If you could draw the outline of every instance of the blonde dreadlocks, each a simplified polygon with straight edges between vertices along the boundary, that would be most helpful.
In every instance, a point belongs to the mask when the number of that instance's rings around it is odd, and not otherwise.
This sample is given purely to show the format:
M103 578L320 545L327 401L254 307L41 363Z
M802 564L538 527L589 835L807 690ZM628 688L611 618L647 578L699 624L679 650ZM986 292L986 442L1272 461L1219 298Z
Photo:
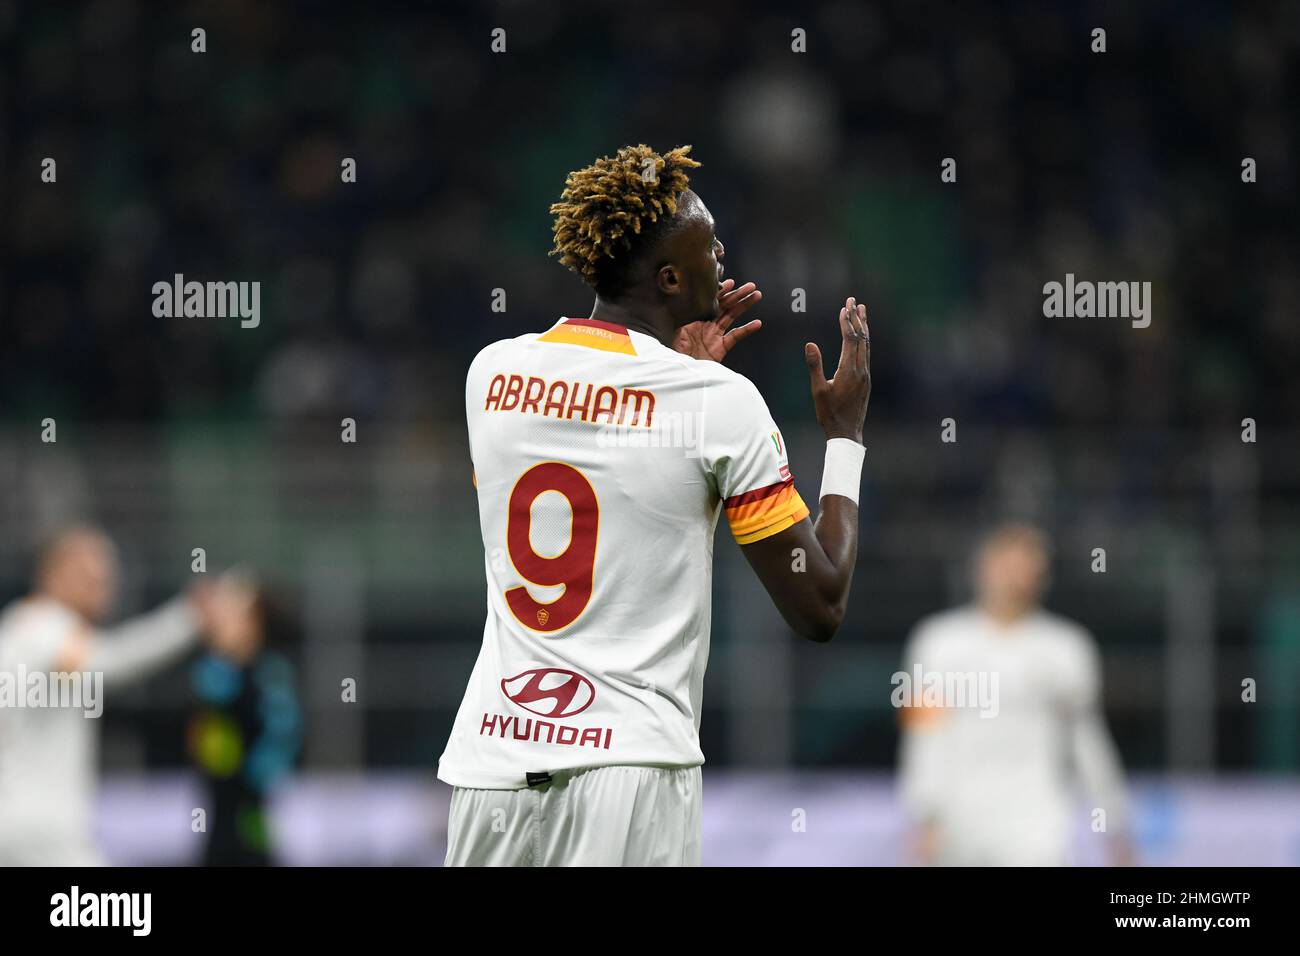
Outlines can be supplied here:
M620 148L614 157L602 157L590 166L569 173L560 200L551 206L555 244L550 255L559 255L561 263L579 275L599 293L611 295L621 292L626 282L625 269L634 250L660 235L677 210L679 197L689 184L687 170L701 164L688 156L691 146L680 146L660 155L644 144Z

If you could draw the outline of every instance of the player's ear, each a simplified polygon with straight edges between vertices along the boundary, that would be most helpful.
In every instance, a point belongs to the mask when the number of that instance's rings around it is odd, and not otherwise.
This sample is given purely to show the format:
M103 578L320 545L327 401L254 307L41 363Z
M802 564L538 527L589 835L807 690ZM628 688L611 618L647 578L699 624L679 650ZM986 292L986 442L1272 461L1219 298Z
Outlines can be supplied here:
M681 275L677 267L670 262L660 267L656 274L656 284L661 293L667 295L678 295L681 291Z

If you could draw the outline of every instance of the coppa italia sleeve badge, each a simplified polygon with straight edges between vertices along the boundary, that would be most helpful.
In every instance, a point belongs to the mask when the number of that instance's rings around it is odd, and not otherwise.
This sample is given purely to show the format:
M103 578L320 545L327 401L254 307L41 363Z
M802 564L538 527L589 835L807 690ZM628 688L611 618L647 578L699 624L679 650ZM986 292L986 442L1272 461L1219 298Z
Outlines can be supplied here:
M770 437L778 456L778 472L782 480L789 480L791 475L786 458L781 437L779 432L771 432Z

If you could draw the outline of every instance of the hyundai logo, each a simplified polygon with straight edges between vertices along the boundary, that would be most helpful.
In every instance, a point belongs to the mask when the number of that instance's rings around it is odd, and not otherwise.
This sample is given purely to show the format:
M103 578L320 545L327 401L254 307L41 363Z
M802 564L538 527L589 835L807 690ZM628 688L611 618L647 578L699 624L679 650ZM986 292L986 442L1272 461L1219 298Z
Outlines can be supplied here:
M501 686L502 692L508 699L526 710L543 717L558 718L574 716L589 707L595 696L594 686L589 679L572 671L556 668L538 668L523 672L513 677L502 679Z

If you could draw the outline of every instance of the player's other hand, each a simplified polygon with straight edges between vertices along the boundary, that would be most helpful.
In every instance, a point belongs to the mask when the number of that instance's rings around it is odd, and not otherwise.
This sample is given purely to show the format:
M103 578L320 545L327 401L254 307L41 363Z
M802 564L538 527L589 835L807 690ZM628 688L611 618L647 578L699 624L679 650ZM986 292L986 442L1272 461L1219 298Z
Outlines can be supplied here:
M673 349L697 359L721 362L734 346L762 328L762 320L753 320L735 329L730 328L742 314L761 300L762 294L753 282L748 282L737 288L733 279L726 279L721 284L718 295L719 314L716 319L692 323L678 329L672 344Z
M829 381L825 378L820 350L814 342L805 344L805 358L811 381L811 387L817 418L828 438L848 438L860 443L871 390L870 363L871 352L865 305L857 304L853 297L849 297L839 315L842 345L838 368Z
M1112 867L1131 867L1139 865L1139 862L1135 845L1132 839L1127 835L1118 835L1112 839L1109 849L1109 862Z
M236 640L235 636L244 629L245 620L251 612L256 599L256 589L252 581L242 574L228 571L214 581L196 585L190 589L189 596L198 613L201 628L210 646L219 651Z
M913 830L910 839L910 862L916 865L925 866L933 866L938 865L941 842L941 836L938 827L932 823L922 823Z

